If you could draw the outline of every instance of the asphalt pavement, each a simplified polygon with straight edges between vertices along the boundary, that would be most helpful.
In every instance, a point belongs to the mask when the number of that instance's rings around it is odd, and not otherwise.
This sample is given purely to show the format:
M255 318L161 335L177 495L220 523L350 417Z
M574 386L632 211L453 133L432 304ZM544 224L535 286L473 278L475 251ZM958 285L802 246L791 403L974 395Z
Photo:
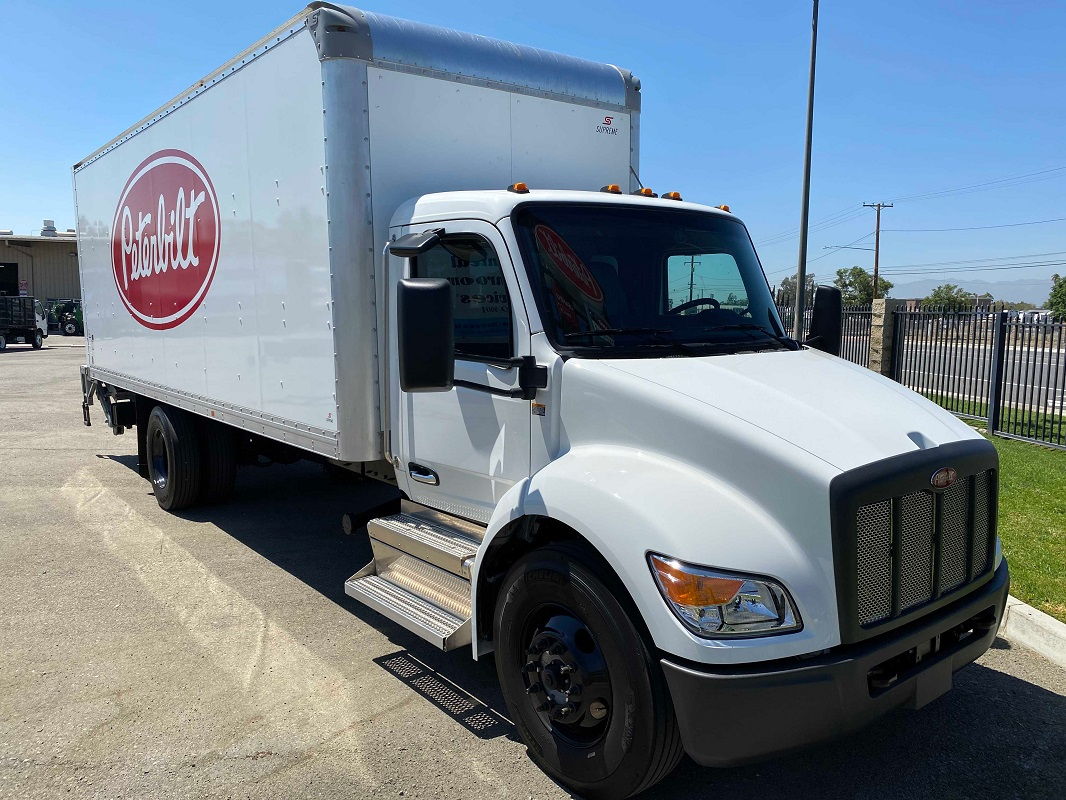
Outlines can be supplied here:
M505 713L491 658L474 663L464 651L445 655L343 595L343 581L371 557L365 540L341 533L340 514L371 505L386 489L374 485L331 480L313 463L244 469L233 502L173 516L161 511L136 469L134 436L112 437L95 408L95 426L82 426L77 368L84 358L77 341L54 336L41 352L15 346L0 354L0 798L152 798L567 797L528 760ZM1066 673L1031 652L998 639L994 649L956 676L956 689L918 712L899 712L843 739L755 766L724 770L701 769L687 761L645 798L907 798L1066 798ZM721 736L744 736L759 718L720 719Z

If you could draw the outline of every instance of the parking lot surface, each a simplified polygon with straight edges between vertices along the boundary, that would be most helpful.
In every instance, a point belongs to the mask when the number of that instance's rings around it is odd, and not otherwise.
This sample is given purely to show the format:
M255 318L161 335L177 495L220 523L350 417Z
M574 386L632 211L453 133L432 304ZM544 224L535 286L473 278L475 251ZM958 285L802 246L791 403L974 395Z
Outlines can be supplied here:
M96 407L94 427L82 426L77 368L85 356L79 340L52 337L41 352L15 346L0 354L0 796L7 798L150 798L567 797L529 761L506 716L491 659L473 663L465 651L446 655L345 597L342 582L370 559L363 537L342 535L339 516L383 497L382 486L332 481L313 463L243 469L234 501L173 516L158 509L149 484L137 475L134 435L111 436ZM1066 793L1066 673L1035 654L998 639L995 648L956 677L955 690L918 712L902 712L838 741L756 766L713 771L686 762L644 798L685 798L1064 798ZM721 720L722 736L741 736L760 719Z

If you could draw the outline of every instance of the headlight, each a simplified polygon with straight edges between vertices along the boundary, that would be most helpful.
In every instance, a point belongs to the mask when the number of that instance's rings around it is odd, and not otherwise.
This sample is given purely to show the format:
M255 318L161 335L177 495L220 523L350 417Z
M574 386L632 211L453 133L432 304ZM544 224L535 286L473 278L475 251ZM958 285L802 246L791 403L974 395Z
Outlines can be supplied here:
M697 635L709 638L793 632L802 629L800 618L783 586L769 579L723 572L693 565L659 555L648 554L652 572L667 603L682 622Z

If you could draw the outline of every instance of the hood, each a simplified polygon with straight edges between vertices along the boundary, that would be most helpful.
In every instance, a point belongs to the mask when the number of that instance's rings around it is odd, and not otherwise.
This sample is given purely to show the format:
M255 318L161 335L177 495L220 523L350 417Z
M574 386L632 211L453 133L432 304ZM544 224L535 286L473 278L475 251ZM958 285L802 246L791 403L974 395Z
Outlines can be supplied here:
M948 412L905 387L867 369L816 350L806 349L691 358L601 360L593 369L615 370L651 383L766 431L843 471L895 455L965 439L981 438L974 430Z

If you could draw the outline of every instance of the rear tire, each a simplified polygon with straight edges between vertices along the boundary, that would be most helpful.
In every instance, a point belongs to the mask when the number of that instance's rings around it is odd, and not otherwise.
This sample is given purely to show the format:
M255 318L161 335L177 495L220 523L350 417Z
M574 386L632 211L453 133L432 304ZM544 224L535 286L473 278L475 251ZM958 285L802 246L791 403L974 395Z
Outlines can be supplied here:
M6 350L7 344L6 338L4 335L0 335L0 351Z
M631 620L630 613L596 574L584 549L561 543L531 552L518 561L502 582L494 618L497 672L509 712L534 761L551 776L583 796L594 800L628 797L652 786L673 771L684 752L670 697L660 669L644 639Z
M236 442L233 430L227 425L206 419L201 421L200 432L202 468L201 499L206 502L224 502L232 496L234 490L237 466Z
M189 414L179 409L157 405L152 411L149 417L146 437L149 478L155 488L155 496L160 507L168 511L176 511L192 505L198 498L201 480L200 447L196 427Z

